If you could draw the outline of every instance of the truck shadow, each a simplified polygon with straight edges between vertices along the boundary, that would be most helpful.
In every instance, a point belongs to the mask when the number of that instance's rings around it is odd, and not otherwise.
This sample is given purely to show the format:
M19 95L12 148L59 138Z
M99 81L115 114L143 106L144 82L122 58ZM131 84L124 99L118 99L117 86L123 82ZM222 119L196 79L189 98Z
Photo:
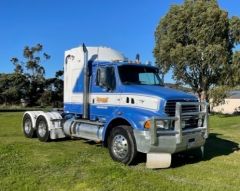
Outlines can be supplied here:
M173 154L172 159L172 163L170 168L176 168L189 164L194 164L203 161L207 161L219 156L229 155L234 152L240 152L239 144L232 141L220 138L220 134L211 133L208 138L205 145L204 158L202 158L201 150L199 149L189 150L189 151ZM146 163L146 154L139 153L133 165L137 165L141 163Z
M175 168L183 166L189 164L194 164L203 161L207 161L219 156L224 156L229 155L234 152L240 152L240 148L238 143L225 139L219 137L221 134L210 133L209 137L207 140L205 146L204 157L203 159L201 153L200 149L189 150L189 151L173 154L172 159L172 163L170 168ZM81 140L86 144L87 144L98 147L103 147L101 142L99 142L91 141L79 138L72 139L70 138L64 138L66 139L54 140L57 141L77 141ZM131 165L135 166L138 165L142 163L146 163L146 154L140 153L138 153L136 158L133 164Z
M100 142L89 140L84 139L80 138L75 138L68 137L59 139L53 140L50 141L52 142L65 142L67 141L72 142L77 141L81 141L85 144L94 145L97 147L102 147L102 142Z
M172 163L171 168L175 168L188 164L192 164L197 163L201 161L207 161L219 156L230 155L231 153L240 151L239 144L235 142L228 140L220 138L220 134L211 133L208 138L205 145L204 158L201 157L201 153L200 149L193 150L186 152L178 153L173 155Z

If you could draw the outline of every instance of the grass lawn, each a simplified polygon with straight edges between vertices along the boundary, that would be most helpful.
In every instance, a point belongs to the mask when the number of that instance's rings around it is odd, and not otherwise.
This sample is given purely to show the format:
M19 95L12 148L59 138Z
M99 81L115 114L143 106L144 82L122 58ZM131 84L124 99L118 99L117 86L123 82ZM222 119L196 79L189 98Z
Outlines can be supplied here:
M238 151L238 145L240 142L240 116L227 117L215 116L210 117L210 128L211 133L206 145L204 160L200 160L197 156L195 152L180 154L173 157L173 163L171 168L162 170L150 170L145 168L145 155L141 156L137 165L129 167L115 162L111 159L106 148L102 148L100 144L96 144L82 140L71 140L55 141L47 143L38 142L38 139L29 139L24 137L21 128L21 123L22 113L0 113L0 190L84 190L82 191L95 190L109 191L118 190L132 190L136 191L141 190L147 190L151 191L160 190L172 190L176 191L185 190L214 190L221 191L240 190L240 151Z

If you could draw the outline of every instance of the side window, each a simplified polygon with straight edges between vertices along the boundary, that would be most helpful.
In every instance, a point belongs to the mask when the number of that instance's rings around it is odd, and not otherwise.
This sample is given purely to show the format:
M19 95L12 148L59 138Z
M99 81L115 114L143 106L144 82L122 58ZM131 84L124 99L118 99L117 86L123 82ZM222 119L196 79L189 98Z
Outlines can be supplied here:
M116 86L116 81L114 67L101 67L99 68L98 68L96 76L96 85L106 89L107 91L111 91L115 90Z

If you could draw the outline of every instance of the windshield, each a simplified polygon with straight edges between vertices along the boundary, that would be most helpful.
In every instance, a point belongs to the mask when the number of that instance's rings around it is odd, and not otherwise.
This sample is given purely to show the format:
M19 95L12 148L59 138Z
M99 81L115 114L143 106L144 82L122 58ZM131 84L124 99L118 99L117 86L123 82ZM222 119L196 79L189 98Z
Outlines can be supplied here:
M130 65L124 65L118 66L119 74L120 78L122 83L126 85L130 84L145 85L150 85L163 86L163 83L159 75L159 71L157 68L145 66L143 65L136 66L138 65L132 65L128 64Z

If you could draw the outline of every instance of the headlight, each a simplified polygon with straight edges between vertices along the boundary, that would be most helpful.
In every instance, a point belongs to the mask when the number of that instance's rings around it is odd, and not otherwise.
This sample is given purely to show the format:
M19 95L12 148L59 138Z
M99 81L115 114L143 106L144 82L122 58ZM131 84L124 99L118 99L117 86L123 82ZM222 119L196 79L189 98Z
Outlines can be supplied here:
M200 119L198 119L198 127L202 127L203 125L203 121L200 117Z
M170 123L170 121L168 120L157 120L156 123L157 128L164 129L169 129Z
M182 122L181 120L181 127L184 128L185 128L186 124L187 123L183 120Z
M171 129L174 124L174 122L170 120L156 120L155 123L155 125L158 129L167 130ZM145 130L146 129L150 129L152 124L150 123L152 123L151 120L147 120L144 125Z

